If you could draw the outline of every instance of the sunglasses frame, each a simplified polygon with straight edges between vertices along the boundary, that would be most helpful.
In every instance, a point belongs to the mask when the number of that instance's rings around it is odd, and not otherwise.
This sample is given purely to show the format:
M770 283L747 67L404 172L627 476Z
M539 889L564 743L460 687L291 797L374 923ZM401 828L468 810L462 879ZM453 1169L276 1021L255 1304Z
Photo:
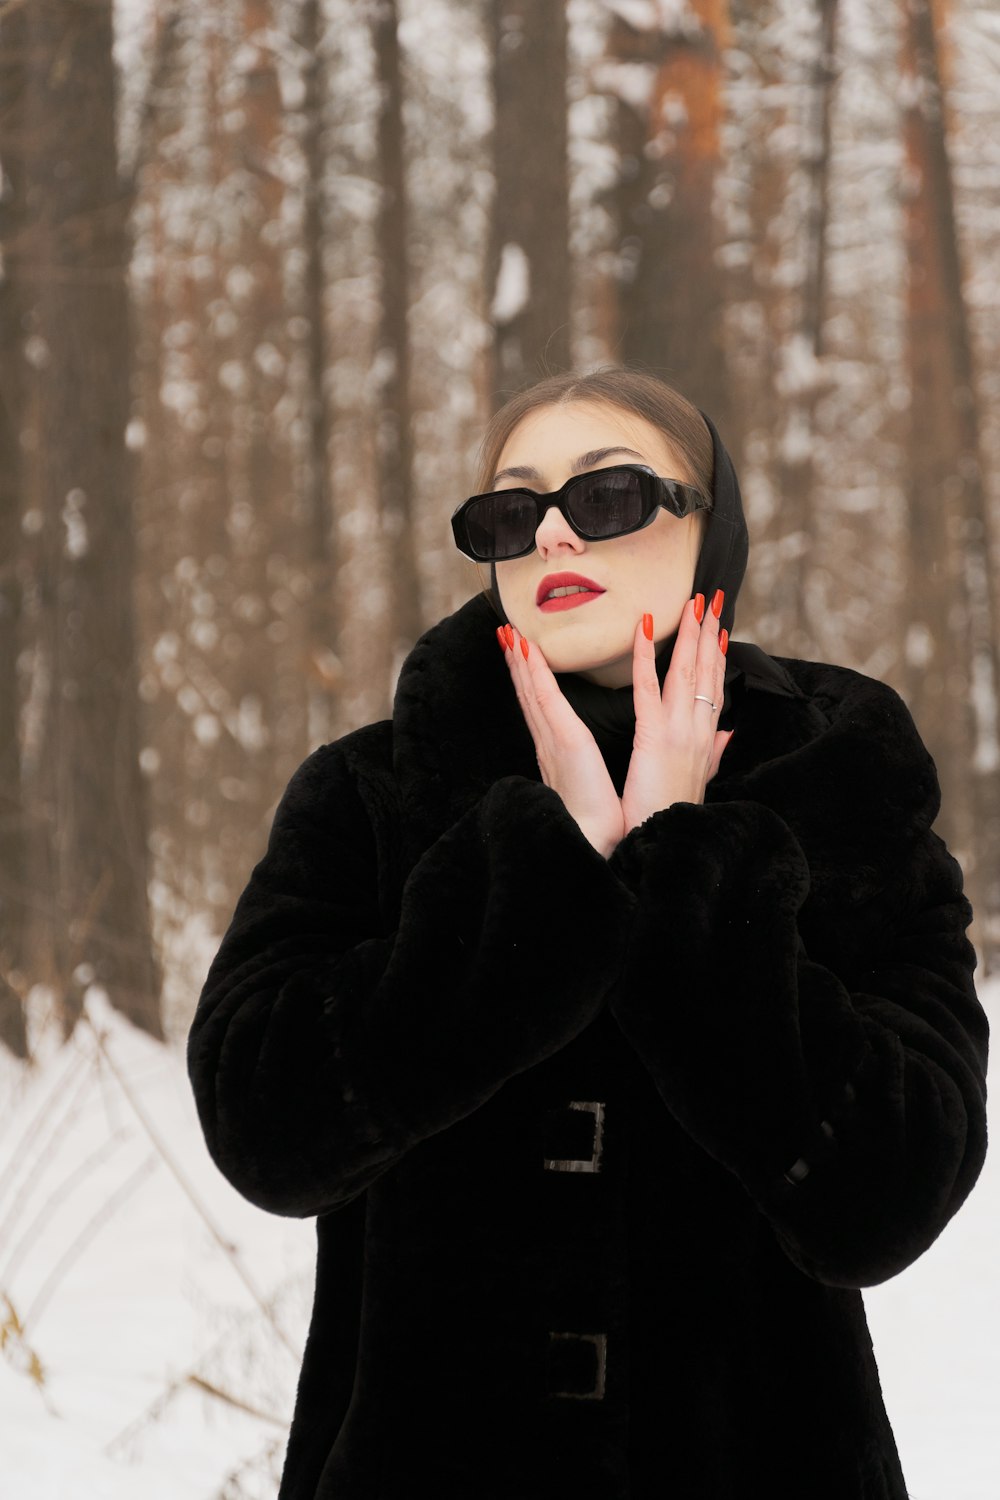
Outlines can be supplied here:
M710 505L695 487L674 479L660 476L646 466L623 464L588 471L572 477L556 492L541 493L519 486L472 495L458 507L451 518L454 539L459 551L476 563L504 562L528 555L536 548L535 535L543 517L550 507L557 506L573 532L583 540L594 542L609 540L638 531L651 523L657 511L662 507L681 519L699 509L710 509ZM639 476L642 513L639 522L607 536L591 536L575 524L567 509L568 496L575 486L593 480L596 476L626 472ZM531 543L520 551L500 557L482 557L472 551L467 524L468 511L475 502L510 494L526 496L535 504L536 514Z

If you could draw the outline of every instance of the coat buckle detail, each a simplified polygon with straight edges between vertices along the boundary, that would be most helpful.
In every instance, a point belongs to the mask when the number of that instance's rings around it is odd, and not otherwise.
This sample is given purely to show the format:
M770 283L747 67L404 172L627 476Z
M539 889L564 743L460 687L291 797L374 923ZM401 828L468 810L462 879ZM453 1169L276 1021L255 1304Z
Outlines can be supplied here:
M560 1157L543 1157L543 1167L547 1170L586 1172L596 1172L600 1170L603 1144L604 1101L570 1101L567 1108L588 1113L592 1116L591 1127L592 1135L588 1135L587 1145L582 1147L583 1154L590 1148L589 1158L586 1154ZM564 1111L550 1111L555 1123L563 1126L561 1134L570 1144L581 1135L579 1130L574 1130L572 1126L568 1129ZM561 1116L561 1121L554 1117Z
M830 1157L837 1148L837 1139L835 1130L830 1121L824 1119L820 1123L819 1130L823 1140L811 1154L815 1161L824 1161ZM796 1187L809 1173L811 1169L810 1163L800 1156L783 1175L786 1181Z
M577 1399L603 1400L605 1392L606 1350L606 1337L605 1333L587 1334L550 1331L546 1365L547 1395Z

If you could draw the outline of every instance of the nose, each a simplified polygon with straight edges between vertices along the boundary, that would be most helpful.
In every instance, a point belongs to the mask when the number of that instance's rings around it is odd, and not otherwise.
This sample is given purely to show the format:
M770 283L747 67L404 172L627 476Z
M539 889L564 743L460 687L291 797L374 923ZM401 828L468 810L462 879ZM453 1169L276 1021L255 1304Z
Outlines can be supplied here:
M544 558L567 550L575 554L582 552L586 547L585 541L577 536L557 506L550 506L536 529L535 541L538 552Z

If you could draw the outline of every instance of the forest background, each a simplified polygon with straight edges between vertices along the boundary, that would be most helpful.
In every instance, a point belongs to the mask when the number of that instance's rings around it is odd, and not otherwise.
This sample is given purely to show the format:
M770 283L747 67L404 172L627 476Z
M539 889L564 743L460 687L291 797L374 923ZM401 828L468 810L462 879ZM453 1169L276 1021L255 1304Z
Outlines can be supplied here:
M944 795L937 827L965 869L981 980L996 972L1000 938L997 529L1000 480L1000 11L966 0L281 0L1 0L0 15L0 1047L6 1080L48 1058L46 1037L94 1033L87 994L179 1058L203 979L292 772L315 746L390 713L398 668L417 635L479 589L476 571L454 551L448 517L469 489L483 423L509 393L551 371L623 363L661 375L713 415L740 472L752 543L735 633L776 654L839 662L890 682L903 694L937 763ZM9 1296L7 1330L28 1349Z
M9 0L0 13L0 371L0 1039L16 1056L30 1055L30 988L42 983L68 1030L90 982L151 1035L178 1040L187 1029L212 938L224 930L290 775L314 746L390 713L396 672L418 635L480 587L450 538L449 514L468 493L483 423L506 395L549 371L623 362L662 375L714 416L741 474L752 540L735 633L777 654L834 661L889 681L902 692L937 763L944 793L938 828L964 868L982 977L993 971L1000 942L997 529L1000 458L1000 14L991 6L861 0L619 0L339 3L335 0L133 0L126 6Z

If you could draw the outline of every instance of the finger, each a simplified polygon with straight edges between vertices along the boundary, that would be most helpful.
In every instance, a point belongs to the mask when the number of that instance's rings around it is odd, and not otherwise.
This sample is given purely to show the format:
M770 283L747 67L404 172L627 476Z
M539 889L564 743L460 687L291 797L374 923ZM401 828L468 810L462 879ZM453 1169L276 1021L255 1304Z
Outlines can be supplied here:
M701 698L694 700L694 706L700 710L702 721L707 718L708 723L705 727L714 732L723 706L725 676L725 657L719 645L720 619L724 596L723 590L719 590L712 596L716 608L708 607L702 622L698 648L696 674L698 685L695 692L708 698L716 707L703 712Z
M557 775L560 751L571 744L574 730L589 733L563 697L540 648L522 636L516 627L512 627L514 636L513 668L524 699L526 717L529 722L543 779L550 785Z
M565 744L577 734L582 724L563 694L538 644L522 638L515 628L515 654L518 659L517 668L533 711L547 727L553 739Z
M654 620L651 614L645 613L636 625L633 644L633 699L637 732L643 732L657 725L661 703L661 690L656 668L656 649L654 637Z
M513 642L505 654L519 705L530 733L534 742L537 753L541 754L543 750L544 724L539 718L535 707L529 678L523 670L524 663L516 630L511 626L511 634Z
M511 653L515 681L522 697L523 707L541 763L552 753L553 733L546 712L538 699L538 690L535 677L540 651L529 644L529 657L525 656L522 644L523 636L514 624L514 647ZM534 661L528 661L530 657L534 657Z
M694 693L698 691L697 682L697 666L698 650L702 626L695 615L695 602L700 596L704 601L704 596L697 595L686 603L682 611L670 662L663 686L662 702L672 715L690 714Z

